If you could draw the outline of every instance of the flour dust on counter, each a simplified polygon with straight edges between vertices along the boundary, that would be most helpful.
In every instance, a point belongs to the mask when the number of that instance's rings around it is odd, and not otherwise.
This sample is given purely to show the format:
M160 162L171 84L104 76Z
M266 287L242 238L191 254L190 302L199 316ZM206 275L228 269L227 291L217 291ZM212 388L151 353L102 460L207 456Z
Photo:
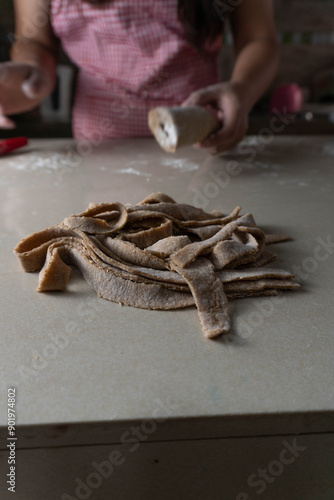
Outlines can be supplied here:
M35 172L42 171L42 170L47 172L58 171L65 168L73 168L75 164L73 155L71 156L71 151L58 151L41 151L37 153L32 152L28 152L17 157L14 157L8 160L9 167L19 171Z
M118 202L95 204L91 203L83 213L67 217L62 223L33 234L21 240L14 251L26 273L39 271L39 292L65 290L71 273L71 265L76 266L93 289L101 297L120 304L146 309L159 310L179 309L196 305L204 337L211 338L230 331L231 323L229 314L228 301L239 298L269 295L276 295L278 290L293 290L299 287L291 273L284 270L264 267L277 256L266 247L270 244L285 241L290 238L283 234L265 234L256 224L251 214L240 215L241 207L237 206L228 216L216 210L209 213L190 205L175 202L168 194L153 193L136 205L124 205Z

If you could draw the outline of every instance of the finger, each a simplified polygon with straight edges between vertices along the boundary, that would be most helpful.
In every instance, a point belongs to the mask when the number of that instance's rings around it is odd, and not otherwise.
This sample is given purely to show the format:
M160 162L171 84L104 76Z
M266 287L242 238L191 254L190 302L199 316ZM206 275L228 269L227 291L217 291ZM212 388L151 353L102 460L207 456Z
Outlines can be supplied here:
M0 63L0 83L7 86L12 86L17 85L17 81L18 82L25 79L29 76L31 69L27 64L16 63L10 62Z
M221 145L220 146L216 148L212 148L207 150L210 155L215 156L216 156L225 152L227 152L233 150L238 143L240 141L234 141L229 144Z
M217 144L216 146L211 148L207 148L207 151L211 154L216 155L232 149L242 140L244 136L240 134L236 135L228 141L226 141L222 143Z
M247 131L248 125L244 123L244 117L238 113L238 109L234 107L230 107L226 106L227 108L224 114L223 126L216 133L211 135L201 143L201 146L207 148L216 147L219 143L222 144L229 142L239 135L243 137Z
M0 67L0 83L4 83L7 80L8 76L8 69L5 64L1 64Z
M45 86L46 82L44 75L37 70L33 68L29 76L23 83L21 87L23 92L28 98L33 99L38 98L42 92Z
M199 144L201 148L210 148L215 147L219 144L221 144L225 142L229 142L233 137L236 131L236 127L231 127L226 130L224 125L223 123L223 127L217 132L211 135L206 139Z
M243 139L247 131L247 127L245 125L243 121L239 121L239 122L234 129L232 134L226 138L223 133L219 132L210 138L210 142L206 141L206 144L210 144L205 146L202 142L198 146L201 148L207 149L211 154L215 154L231 149Z
M6 116L4 112L3 106L0 103L0 128L5 129L12 129L16 128L16 126L15 122Z
M10 130L16 128L16 126L15 122L4 115L0 114L0 129L6 129Z
M217 98L218 97L217 90L215 86L211 86L206 88L198 90L192 93L182 104L182 106L202 105L206 105L210 104L212 105L216 104Z

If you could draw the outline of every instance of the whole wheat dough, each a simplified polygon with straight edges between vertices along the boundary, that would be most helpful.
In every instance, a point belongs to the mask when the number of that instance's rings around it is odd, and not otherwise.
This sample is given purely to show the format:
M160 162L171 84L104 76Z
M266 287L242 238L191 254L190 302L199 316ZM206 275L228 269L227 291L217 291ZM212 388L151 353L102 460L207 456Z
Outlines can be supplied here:
M266 244L287 240L286 235L266 235L257 227L252 214L239 215L241 208L237 206L228 216L217 211L210 213L189 205L176 203L172 198L162 193L153 193L137 205L126 207L120 203L90 204L85 212L67 217L62 223L33 234L20 241L14 251L26 273L39 271L39 282L38 291L65 290L71 273L71 265L76 266L90 285L100 297L122 304L147 309L177 309L196 305L203 333L208 339L229 331L231 324L228 307L228 300L245 297L276 294L280 289L291 290L299 287L291 273L280 269L262 267L276 256L266 249Z

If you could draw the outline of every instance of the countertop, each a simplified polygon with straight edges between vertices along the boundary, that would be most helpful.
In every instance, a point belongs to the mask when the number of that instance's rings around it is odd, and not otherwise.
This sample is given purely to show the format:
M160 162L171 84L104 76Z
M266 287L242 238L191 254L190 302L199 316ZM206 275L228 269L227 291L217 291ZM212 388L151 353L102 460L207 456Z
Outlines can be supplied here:
M69 140L32 140L28 149L0 158L1 256L1 395L0 430L4 439L7 423L5 410L8 386L17 388L18 447L116 442L132 422L155 418L162 422L148 440L273 435L284 433L332 432L334 409L334 317L333 308L334 258L333 188L334 178L334 140L330 137L277 137L249 137L240 149L214 158L191 147L182 149L174 155L168 155L151 139L124 140L91 144ZM249 298L231 302L230 308L233 325L231 333L208 341L202 335L195 308L167 312L149 311L120 306L97 297L75 270L65 293L36 293L38 275L24 273L12 250L22 237L62 221L66 216L83 211L90 202L138 202L155 190L166 192L178 201L228 213L238 204L253 214L258 225L267 230L288 233L294 240L273 247L279 258L271 265L296 272L301 289L274 297Z

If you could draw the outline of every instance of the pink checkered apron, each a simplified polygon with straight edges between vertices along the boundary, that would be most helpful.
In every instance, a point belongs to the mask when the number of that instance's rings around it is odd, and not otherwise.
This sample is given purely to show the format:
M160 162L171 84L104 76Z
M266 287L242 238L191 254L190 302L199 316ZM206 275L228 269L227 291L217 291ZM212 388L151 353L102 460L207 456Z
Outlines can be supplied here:
M185 38L183 28L177 17L177 0L114 0L100 7L96 7L81 0L52 0L51 11L51 21L55 34L61 40L64 50L75 64L80 68L73 112L73 133L76 138L114 138L151 135L146 122L149 109L156 106L167 106L179 104L194 90L210 85L218 81L218 56L221 40L205 48L204 54L200 55Z

